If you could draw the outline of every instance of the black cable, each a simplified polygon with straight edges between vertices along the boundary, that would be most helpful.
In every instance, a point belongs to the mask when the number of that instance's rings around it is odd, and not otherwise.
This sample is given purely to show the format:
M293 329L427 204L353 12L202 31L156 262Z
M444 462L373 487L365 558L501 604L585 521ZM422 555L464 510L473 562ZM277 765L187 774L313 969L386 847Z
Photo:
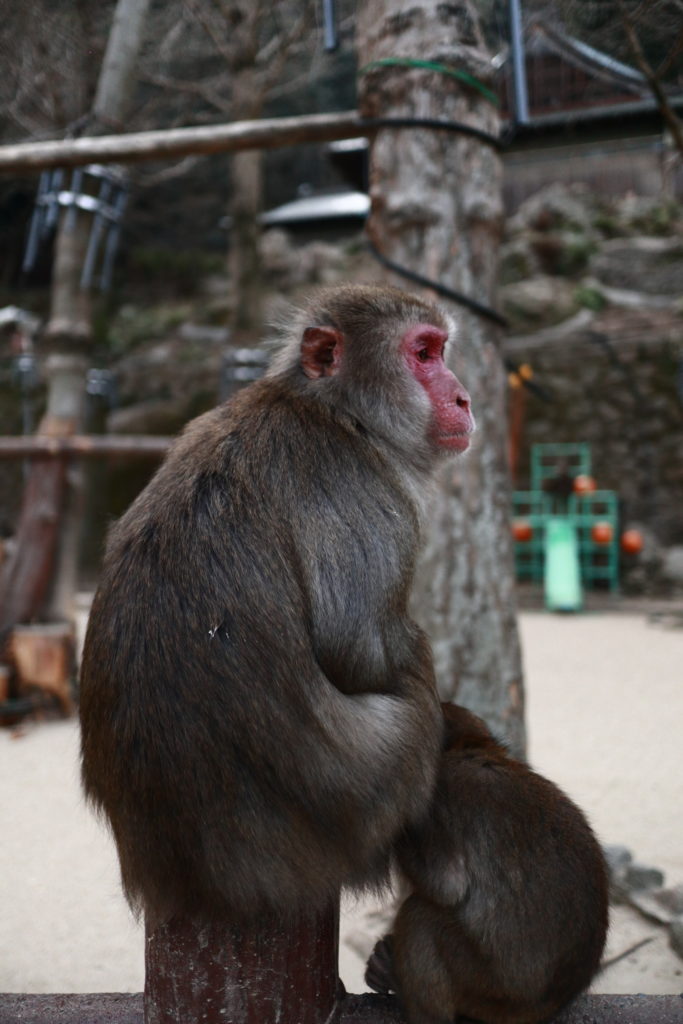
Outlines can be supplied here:
M422 287L433 290L439 294L504 328L508 328L508 322L505 317L492 308L450 288L416 273L398 264L384 256L369 239L367 245L370 252L376 259L388 269Z
M379 251L373 243L368 240L368 248L372 255L388 269L422 287L434 290L439 294L504 328L508 326L506 318L492 308L446 286L422 276L390 260ZM499 137L467 124L455 121L429 118L401 117L363 118L363 125L369 129L388 127L402 128L419 127L448 131L473 137L499 151L502 150L507 141Z
M400 117L363 118L362 124L369 129L374 129L386 127L422 127L437 130L449 131L473 137L499 151L503 149L506 142L499 137L483 130L467 124L455 121L430 118Z

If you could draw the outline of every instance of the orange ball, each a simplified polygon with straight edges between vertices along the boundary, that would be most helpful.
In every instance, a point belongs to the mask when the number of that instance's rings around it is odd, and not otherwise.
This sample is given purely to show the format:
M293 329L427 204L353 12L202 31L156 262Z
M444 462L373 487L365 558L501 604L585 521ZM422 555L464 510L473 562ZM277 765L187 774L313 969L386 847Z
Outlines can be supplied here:
M588 494L594 492L596 489L596 483L593 477L585 474L579 474L574 479L574 491L578 494Z
M624 552L628 554L637 554L643 549L643 537L640 531L636 529L628 529L621 535L621 547Z
M512 531L515 541L522 542L527 542L531 540L533 535L533 531L530 523L524 520L515 520L512 525Z
M613 538L613 530L612 525L608 522L601 521L594 524L591 529L591 538L594 543L599 544L610 544Z

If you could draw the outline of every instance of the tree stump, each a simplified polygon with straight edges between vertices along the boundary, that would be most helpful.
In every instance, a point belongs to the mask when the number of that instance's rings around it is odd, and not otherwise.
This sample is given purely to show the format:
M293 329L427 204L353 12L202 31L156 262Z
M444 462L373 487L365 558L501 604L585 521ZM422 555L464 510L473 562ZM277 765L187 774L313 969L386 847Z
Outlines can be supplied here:
M338 905L316 918L303 919L290 925L278 925L265 921L246 932L235 927L228 921L199 922L192 919L176 919L148 931L146 935L144 1013L145 1024L322 1024L328 1020L335 1009L340 993L337 964L338 956Z

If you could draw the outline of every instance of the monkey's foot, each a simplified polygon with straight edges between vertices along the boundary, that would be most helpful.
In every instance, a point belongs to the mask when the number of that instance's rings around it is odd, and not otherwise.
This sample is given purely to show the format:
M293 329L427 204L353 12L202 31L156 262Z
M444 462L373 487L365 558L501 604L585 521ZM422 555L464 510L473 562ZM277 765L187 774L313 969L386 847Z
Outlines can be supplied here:
M393 938L390 934L376 942L374 949L367 962L365 974L365 980L368 986L377 993L384 994L391 992L396 992L396 986L393 974Z

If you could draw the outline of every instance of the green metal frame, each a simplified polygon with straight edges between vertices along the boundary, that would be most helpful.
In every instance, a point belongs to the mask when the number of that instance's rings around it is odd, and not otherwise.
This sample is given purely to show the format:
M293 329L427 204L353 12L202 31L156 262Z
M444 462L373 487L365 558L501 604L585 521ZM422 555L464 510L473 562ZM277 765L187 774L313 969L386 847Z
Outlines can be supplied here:
M568 503L568 510L578 530L581 576L585 585L589 586L599 581L606 581L611 591L616 593L619 582L619 542L618 519L618 499L615 492L606 490L596 491L589 494L571 496ZM612 535L610 542L606 544L599 544L592 540L591 531L594 525L602 522L610 524Z
M531 457L532 490L513 492L512 503L513 519L527 522L533 531L530 541L515 541L514 548L516 577L520 580L542 581L544 577L544 542L546 526L551 516L562 515L568 518L577 531L581 577L583 585L587 587L606 583L612 592L617 592L619 584L619 549L618 496L614 491L599 490L586 494L573 494L566 502L546 494L542 488L545 480L557 474L560 465L566 466L567 471L574 476L591 473L591 446L583 444L540 444L532 446ZM592 528L599 522L608 523L613 533L609 544L596 544L592 537Z
M531 526L532 536L529 541L515 541L514 548L516 577L520 580L542 581L543 577L544 563L544 537L546 520L552 514L550 499L541 491L515 491L512 496L514 520L522 520Z
M566 469L572 476L583 475L591 475L591 452L590 445L586 443L540 443L532 446L531 453L531 490L542 490L544 481L556 475L561 463L566 463Z

